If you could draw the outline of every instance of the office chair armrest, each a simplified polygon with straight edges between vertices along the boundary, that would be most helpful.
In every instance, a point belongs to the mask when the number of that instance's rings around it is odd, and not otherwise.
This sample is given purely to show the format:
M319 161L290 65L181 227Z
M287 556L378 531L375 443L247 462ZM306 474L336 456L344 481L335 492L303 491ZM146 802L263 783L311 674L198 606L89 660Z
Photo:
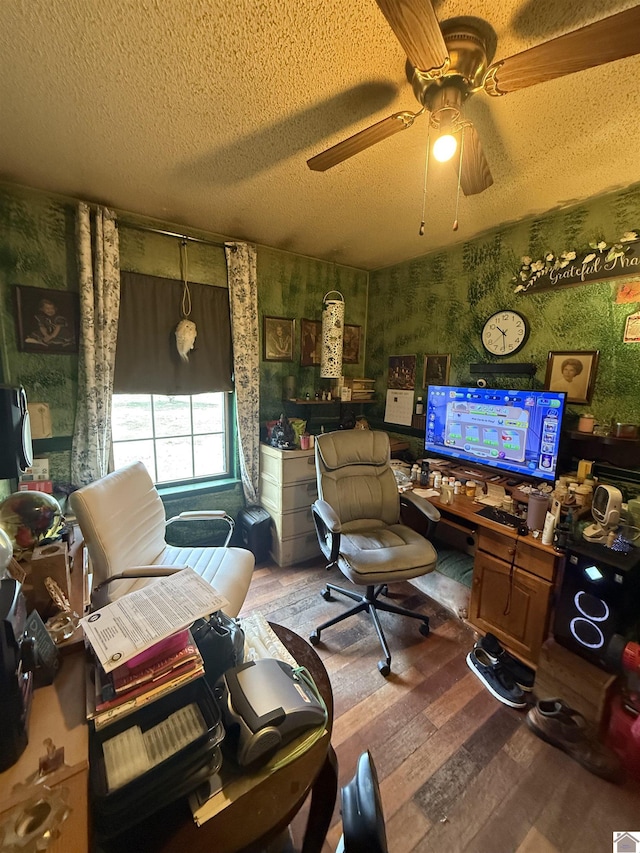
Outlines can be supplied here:
M92 593L96 593L114 581L130 578L153 577L163 577L173 574L186 568L186 566L152 566L144 566L132 567L109 577L93 588Z
M322 552L328 557L330 567L338 560L341 531L341 523L339 518L331 506L326 501L318 500L312 504L312 514L317 534Z
M428 519L430 525L437 523L441 519L441 514L437 508L427 500L409 491L401 494L400 498L401 506L412 506Z
M316 516L318 516L328 531L332 533L341 533L341 523L339 518L329 503L323 500L316 500L312 506L312 510Z
M234 531L235 520L223 510L201 510L184 512L167 520L165 526L166 527L176 522L201 521L214 521L218 520L226 522L229 528L223 547L227 547Z

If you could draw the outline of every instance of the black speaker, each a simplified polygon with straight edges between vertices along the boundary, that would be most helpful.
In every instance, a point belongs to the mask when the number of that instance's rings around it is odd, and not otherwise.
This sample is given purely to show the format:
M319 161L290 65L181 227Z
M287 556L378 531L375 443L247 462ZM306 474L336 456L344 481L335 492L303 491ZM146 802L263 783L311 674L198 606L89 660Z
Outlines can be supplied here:
M26 394L23 388L4 387L0 388L0 479L14 479L32 465L33 456L30 425Z
M640 625L640 550L635 548L628 554L614 551L602 545L585 543L573 544L567 551L563 578L555 612L553 632L556 641L600 668L612 671L611 663L606 654L608 646L614 634L635 634Z

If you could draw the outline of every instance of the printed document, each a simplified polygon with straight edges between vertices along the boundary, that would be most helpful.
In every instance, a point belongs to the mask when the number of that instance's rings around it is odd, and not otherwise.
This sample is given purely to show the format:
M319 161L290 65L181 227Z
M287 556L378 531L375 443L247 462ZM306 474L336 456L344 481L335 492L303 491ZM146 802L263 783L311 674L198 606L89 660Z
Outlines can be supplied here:
M109 672L165 638L189 626L197 619L225 608L229 602L206 581L191 568L184 568L171 575L160 578L153 583L141 589L130 593L80 620L85 636L92 647L105 672Z

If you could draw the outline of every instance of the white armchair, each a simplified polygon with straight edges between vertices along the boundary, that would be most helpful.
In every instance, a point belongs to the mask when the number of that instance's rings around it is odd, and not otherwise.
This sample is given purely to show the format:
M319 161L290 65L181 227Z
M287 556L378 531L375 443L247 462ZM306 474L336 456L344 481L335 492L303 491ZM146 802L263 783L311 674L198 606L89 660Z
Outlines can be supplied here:
M229 616L236 616L240 611L249 587L255 562L253 554L245 549L228 546L233 530L233 518L221 510L186 512L166 520L164 505L144 465L136 461L74 492L70 497L70 505L77 518L91 561L93 572L94 606L100 606L154 581L159 575L171 573L177 568L189 566L214 586L230 602L226 611ZM169 545L165 540L165 529L170 524L204 520L225 524L229 527L224 547L181 547Z

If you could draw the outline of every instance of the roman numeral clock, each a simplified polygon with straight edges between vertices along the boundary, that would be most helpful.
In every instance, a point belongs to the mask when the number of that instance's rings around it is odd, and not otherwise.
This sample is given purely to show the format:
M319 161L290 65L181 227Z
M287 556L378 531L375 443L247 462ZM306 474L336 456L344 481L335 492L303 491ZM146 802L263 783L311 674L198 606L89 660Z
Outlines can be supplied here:
M512 355L521 349L526 342L529 330L527 322L524 317L515 311L505 309L494 314L485 321L481 337L483 345L487 352L496 357L504 357Z

